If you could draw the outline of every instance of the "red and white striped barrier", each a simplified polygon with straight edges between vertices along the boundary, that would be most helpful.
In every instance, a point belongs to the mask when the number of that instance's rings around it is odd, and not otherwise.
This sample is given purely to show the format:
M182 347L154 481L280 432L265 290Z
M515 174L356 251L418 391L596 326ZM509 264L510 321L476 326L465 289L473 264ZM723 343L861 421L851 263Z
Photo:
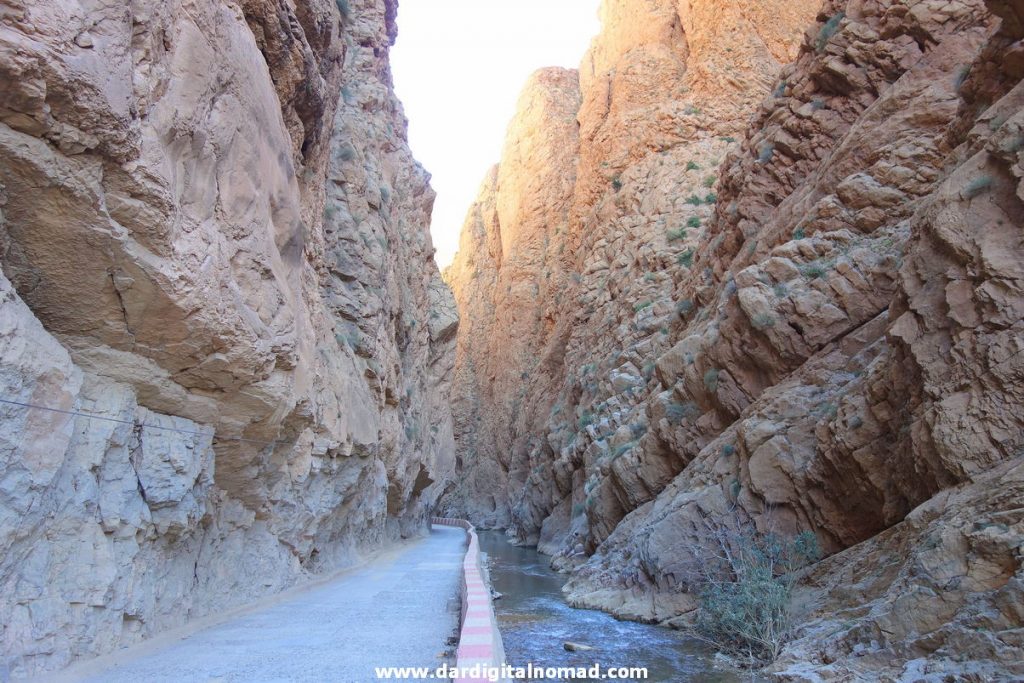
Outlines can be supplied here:
M477 535L473 526L465 520L449 518L432 518L432 524L457 527L466 530L469 542L463 565L462 600L462 616L456 667L459 672L471 672L475 670L482 673L479 677L458 676L453 679L456 683L490 683L490 679L486 677L486 670L501 667L504 663L504 651L500 632L497 626L490 590L485 577Z

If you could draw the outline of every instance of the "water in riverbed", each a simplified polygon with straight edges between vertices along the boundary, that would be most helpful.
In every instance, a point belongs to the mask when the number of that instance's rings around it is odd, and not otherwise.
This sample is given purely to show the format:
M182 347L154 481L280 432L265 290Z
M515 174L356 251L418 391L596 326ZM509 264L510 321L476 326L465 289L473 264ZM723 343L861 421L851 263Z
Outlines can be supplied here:
M502 634L507 662L513 666L526 666L527 662L546 667L589 667L596 663L604 666L648 667L648 679L624 679L676 683L689 682L728 683L751 680L747 677L713 667L709 652L698 643L678 632L654 626L618 620L604 612L572 608L564 601L561 590L564 578L549 568L549 558L530 548L519 548L508 543L502 532L484 531L479 534L481 549L490 556L490 571L493 588L504 596L495 602L498 622ZM594 651L568 652L562 645L567 641L593 646Z

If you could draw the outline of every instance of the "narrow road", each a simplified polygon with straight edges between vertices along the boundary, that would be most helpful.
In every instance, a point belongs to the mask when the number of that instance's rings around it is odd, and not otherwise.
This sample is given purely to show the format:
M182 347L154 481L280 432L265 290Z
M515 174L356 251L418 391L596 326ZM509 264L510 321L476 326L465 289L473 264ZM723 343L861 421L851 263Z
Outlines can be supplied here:
M67 671L59 680L94 683L183 682L210 683L278 683L291 682L376 683L375 667L390 666L440 666L444 660L438 657L458 625L460 577L466 537L462 529L435 526L430 535L378 558L330 582L253 609L231 619L168 642L166 636Z

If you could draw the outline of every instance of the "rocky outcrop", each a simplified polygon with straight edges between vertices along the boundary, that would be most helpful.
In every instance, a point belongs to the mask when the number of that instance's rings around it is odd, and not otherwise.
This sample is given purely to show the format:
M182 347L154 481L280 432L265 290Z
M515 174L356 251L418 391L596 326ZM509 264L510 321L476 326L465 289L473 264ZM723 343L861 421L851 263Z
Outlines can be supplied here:
M446 497L447 505L469 513L478 523L501 527L509 525L507 491L521 474L516 471L523 461L514 454L523 448L522 435L538 433L550 413L561 372L568 328L554 312L569 283L565 248L578 149L576 115L579 105L578 75L573 70L549 69L534 73L520 97L517 116L510 126L501 164L490 171L482 185L479 198L469 211L461 236L459 253L444 275L455 291L461 318L469 325L458 337L452 409L460 418L457 422L461 476Z
M606 2L604 31L583 63L579 150L560 293L569 305L539 301L565 339L561 366L525 400L549 413L534 431L516 434L505 461L482 463L462 446L466 411L456 410L458 451L465 468L507 469L508 489L492 488L495 499L508 501L511 533L555 555L555 565L571 571L569 600L635 619L682 625L694 606L695 554L715 526L745 526L786 535L812 531L829 558L808 569L798 597L804 625L775 668L787 680L966 676L1019 677L1022 525L1016 483L1024 446L1020 271L1023 228L1021 6L1002 2L829 2L820 6L791 2L793 22L810 27L793 43L784 21L761 24L743 3L718 3L703 16L698 4ZM761 60L722 40L701 41L736 16ZM464 292L485 298L490 291L449 275L468 328L477 324ZM464 371L486 333L459 341L458 371ZM740 97L728 97L727 58L735 58ZM479 411L502 404L482 392ZM534 368L511 365L510 372L533 377ZM696 74L716 73L705 89ZM507 337L505 327L493 325L491 337ZM698 46L723 46L714 58Z
M605 2L600 11L605 30L594 42L579 72L546 69L534 75L524 90L509 130L501 163L485 180L463 228L459 252L445 276L456 295L463 321L457 354L455 404L463 489L445 500L480 523L502 526L513 520L531 541L550 510L548 502L535 512L529 499L517 507L509 502L520 490L546 490L545 496L560 498L550 487L572 488L573 467L549 471L556 452L574 440L579 423L591 420L587 404L601 402L593 373L597 363L615 363L615 404L607 407L623 414L640 405L651 368L643 357L668 348L658 320L675 309L669 298L682 271L675 263L689 258L701 225L710 216L717 164L784 62L790 60L813 10L796 3L662 3Z
M48 671L291 585L309 575L341 567L388 540L422 532L454 466L448 391L454 357L455 306L433 263L428 227L433 194L405 141L405 120L391 85L387 51L396 34L394 0L208 3L109 3L101 6L7 1L0 33L0 247L0 399L0 454L0 619L5 666L16 676Z

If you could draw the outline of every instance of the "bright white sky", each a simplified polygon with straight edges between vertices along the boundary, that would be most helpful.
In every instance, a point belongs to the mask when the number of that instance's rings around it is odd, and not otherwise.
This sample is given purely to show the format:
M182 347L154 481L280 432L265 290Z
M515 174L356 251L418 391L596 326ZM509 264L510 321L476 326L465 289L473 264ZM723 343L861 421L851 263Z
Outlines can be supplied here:
M399 3L397 43L390 55L395 84L410 122L410 144L416 157L432 175L432 184L438 195L433 214L432 233L438 266L447 266L456 252L462 223L487 169L499 160L506 129L522 87L532 71L545 66L577 67L592 37L598 32L597 10L600 0L403 0Z

